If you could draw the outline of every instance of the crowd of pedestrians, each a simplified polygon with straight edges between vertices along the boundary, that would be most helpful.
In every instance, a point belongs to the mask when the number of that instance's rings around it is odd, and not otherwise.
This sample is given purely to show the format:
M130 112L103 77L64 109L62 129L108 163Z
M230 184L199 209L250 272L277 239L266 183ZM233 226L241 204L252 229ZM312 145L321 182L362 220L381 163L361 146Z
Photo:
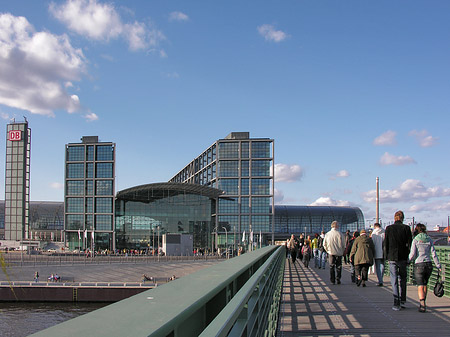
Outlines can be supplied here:
M394 223L383 230L379 223L375 223L371 232L362 229L351 234L348 229L344 235L339 229L339 224L336 220L331 223L331 229L327 232L323 231L320 235L316 233L312 239L303 233L297 238L293 233L286 243L286 256L294 265L298 258L308 269L310 259L314 258L314 267L318 269L325 269L327 259L329 264L329 274L331 284L341 284L342 272L342 263L350 265L351 282L363 287L367 287L369 268L373 268L376 274L378 287L383 287L383 279L385 260L388 260L390 278L394 300L393 310L398 311L405 307L407 286L407 265L414 261L414 277L418 286L419 312L426 312L427 284L433 268L432 262L433 260L440 273L441 268L434 245L426 230L426 226L418 223L413 234L410 227L404 224L404 212L397 211L394 216Z

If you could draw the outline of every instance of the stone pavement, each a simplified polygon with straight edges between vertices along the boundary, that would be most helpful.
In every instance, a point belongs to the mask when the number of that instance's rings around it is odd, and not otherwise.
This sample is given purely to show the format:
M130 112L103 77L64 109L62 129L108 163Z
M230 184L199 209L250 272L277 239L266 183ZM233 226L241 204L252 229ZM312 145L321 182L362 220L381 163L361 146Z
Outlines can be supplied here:
M159 283L166 282L173 274L178 278L218 263L225 260L210 259L206 260L165 261L158 262L158 261L116 264L96 264L54 265L22 266L13 266L7 267L7 276L0 269L0 281L7 281L9 276L9 281L32 281L34 276L35 270L39 272L41 282L45 281L53 273L57 273L64 280L69 280L73 282L141 282L142 274L154 277Z
M328 263L326 269L305 268L301 262L296 262L294 266L290 260L286 260L286 265L283 286L283 291L277 335L279 337L308 336L383 336L387 337L412 336L450 336L450 299L445 297L437 298L430 290L427 299L427 313L418 312L418 302L417 287L408 285L407 293L408 297L406 308L397 312L392 310L393 298L388 275L384 279L384 287L376 287L376 276L371 275L366 287L358 287L350 281L350 274L347 267L343 267L342 285L332 285L329 280L329 270Z

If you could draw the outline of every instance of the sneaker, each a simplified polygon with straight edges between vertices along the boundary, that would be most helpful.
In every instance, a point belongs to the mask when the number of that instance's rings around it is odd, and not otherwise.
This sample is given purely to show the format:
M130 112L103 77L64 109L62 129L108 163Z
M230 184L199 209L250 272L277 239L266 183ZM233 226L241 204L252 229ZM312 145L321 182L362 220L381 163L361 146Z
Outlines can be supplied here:
M378 283L377 286L382 287L383 285L383 283Z
M401 308L406 308L406 306L405 301L401 301L401 305L400 303Z
M356 281L356 285L359 287L361 284L362 280L361 279L357 279Z
M392 310L396 311L400 311L401 309L402 308L398 305L394 305L392 308Z
M337 280L337 283L338 285L342 283L341 282L340 280Z

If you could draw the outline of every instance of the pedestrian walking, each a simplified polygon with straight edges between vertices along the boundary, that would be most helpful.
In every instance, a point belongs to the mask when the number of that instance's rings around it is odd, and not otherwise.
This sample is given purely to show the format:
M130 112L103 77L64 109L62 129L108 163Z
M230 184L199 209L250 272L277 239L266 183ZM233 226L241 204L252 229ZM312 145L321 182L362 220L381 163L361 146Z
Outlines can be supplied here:
M420 303L419 308L419 312L426 312L427 285L433 269L432 260L433 259L436 266L441 273L441 266L434 246L430 237L427 233L425 225L419 223L416 225L414 234L415 234L412 244L411 250L408 258L408 262L415 262L414 267L414 276L418 289L418 295Z
M405 307L406 300L407 280L406 281L407 273L407 262L412 240L412 235L409 226L403 224L404 217L404 213L400 210L395 213L394 218L395 222L386 228L385 232L384 251L384 256L388 259L389 263L390 278L391 282L394 300L394 304L392 310L398 311Z
M357 278L356 280L356 284L358 287L362 284L363 287L366 287L366 282L368 279L368 271L369 267L373 264L375 249L374 244L371 238L367 236L366 230L362 229L360 232L360 236L355 239L351 251L350 256L355 266L356 274Z
M349 243L349 242L352 238L351 233L350 235L350 230L347 229L345 235L345 246L346 248ZM347 264L349 263L349 256L346 254L344 254L343 259L344 259L344 263Z
M325 234L323 245L325 250L327 253L330 266L330 280L332 284L341 284L342 264L342 257L344 253L345 247L345 238L343 234L338 230L339 226L337 221L333 221L331 225L331 230Z
M306 239L302 248L302 254L303 258L302 259L303 263L306 268L309 268L309 262L311 258L312 252L310 242L308 239Z
M34 276L34 280L37 284L39 281L39 275L38 271L35 271Z
M344 254L347 255L348 260L350 263L350 270L352 284L356 282L355 270L355 266L350 254L352 249L353 244L356 238L360 236L359 231L355 231L346 248Z
M322 231L318 241L319 251L318 259L319 267L317 268L321 269L325 269L327 257L327 253L324 248L323 243L323 242L325 235L325 231Z
M292 234L290 239L289 242L288 246L291 257L292 263L294 264L296 260L297 256L297 243L294 234Z
M384 231L379 223L375 223L374 228L372 232L371 237L375 247L374 264L375 272L377 276L378 281L377 286L383 286L384 265L383 246L385 235Z
M314 237L311 241L311 248L313 253L314 263L314 267L318 269L319 263L318 264L319 259L319 234L317 233L315 233Z

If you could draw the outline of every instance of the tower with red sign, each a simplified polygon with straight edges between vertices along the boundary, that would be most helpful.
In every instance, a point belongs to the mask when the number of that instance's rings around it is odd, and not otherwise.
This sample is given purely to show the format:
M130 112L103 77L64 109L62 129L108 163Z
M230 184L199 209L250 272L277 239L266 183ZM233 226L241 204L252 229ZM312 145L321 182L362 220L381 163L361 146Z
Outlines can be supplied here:
M5 192L5 239L19 241L24 240L29 238L29 206L30 184L30 169L31 129L28 128L28 121L16 122L14 121L7 125L6 140Z

